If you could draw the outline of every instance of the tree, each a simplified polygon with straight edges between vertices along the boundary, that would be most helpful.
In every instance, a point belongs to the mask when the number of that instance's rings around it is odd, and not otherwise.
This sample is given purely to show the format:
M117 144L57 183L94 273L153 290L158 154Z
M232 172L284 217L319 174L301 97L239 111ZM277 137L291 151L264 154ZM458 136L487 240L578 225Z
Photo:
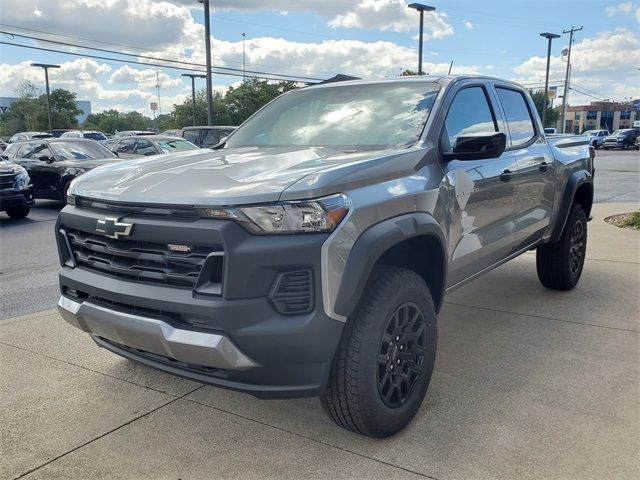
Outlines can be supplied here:
M239 125L259 109L280 95L297 87L296 83L288 81L284 81L273 83L266 80L261 80L252 78L242 83L238 88L230 87L223 100L227 104L233 125Z
M122 113L114 109L110 109L103 112L92 114L88 116L83 126L86 129L95 129L107 133L112 134L117 131L132 130L147 130L152 122L149 118L144 116L136 111L126 113Z
M76 98L76 94L65 89L55 89L50 94L50 106L52 121L52 128L65 129L72 128L77 126L77 117L84 112L77 107ZM39 106L36 118L36 126L38 130L48 131L48 118L46 108L46 95L41 95L38 99Z
M285 81L274 83L268 81L251 78L236 88L230 87L226 94L216 91L213 95L213 108L215 125L239 125L261 107L283 93L290 90L297 88L297 83ZM172 115L172 128L178 128L193 125L193 109L192 100L189 96L182 104L176 105ZM202 89L196 92L196 125L207 125L207 118L206 89Z
M555 125L559 118L559 112L551 107L551 102L548 100L545 119L545 123L544 127L551 127ZM543 115L542 115L544 103L544 91L535 91L537 92L530 91L530 94L534 102L537 112L542 120Z
M16 86L15 93L21 97L12 103L2 117L6 129L11 134L21 131L47 131L49 127L46 103L46 95L37 96L37 90L29 82L25 81ZM77 107L76 94L64 89L54 89L50 95L50 102L52 121L52 128L71 128L77 126L77 116L84 112Z

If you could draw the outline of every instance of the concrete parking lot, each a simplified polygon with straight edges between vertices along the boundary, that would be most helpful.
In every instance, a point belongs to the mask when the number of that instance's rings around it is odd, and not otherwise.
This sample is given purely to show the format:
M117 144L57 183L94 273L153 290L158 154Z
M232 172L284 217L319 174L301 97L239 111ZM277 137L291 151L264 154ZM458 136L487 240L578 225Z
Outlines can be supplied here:
M67 325L51 307L56 298L55 275L57 258L50 242L57 205L43 203L25 223L1 222L2 283L0 337L0 478L154 478L181 479L228 478L394 478L481 479L489 478L634 479L640 476L640 233L605 224L604 217L640 208L637 186L639 153L598 152L596 187L600 196L589 229L587 260L580 285L571 292L548 291L539 284L535 272L535 256L528 253L448 296L439 320L439 347L436 367L427 398L413 424L390 440L371 440L340 429L324 416L318 399L265 401L179 379L117 357L98 348L87 336ZM616 193L611 175L637 178Z

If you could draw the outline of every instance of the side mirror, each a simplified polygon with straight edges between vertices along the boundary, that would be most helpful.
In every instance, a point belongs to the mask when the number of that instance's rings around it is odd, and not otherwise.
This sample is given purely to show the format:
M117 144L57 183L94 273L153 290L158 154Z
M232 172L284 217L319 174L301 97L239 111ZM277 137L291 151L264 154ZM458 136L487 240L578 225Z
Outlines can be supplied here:
M43 155L38 157L38 160L49 163L52 163L53 161L54 160L50 157L46 155Z
M445 161L458 160L475 160L497 158L506 150L506 135L503 133L492 133L490 134L477 134L458 137L452 152L443 153L443 157Z

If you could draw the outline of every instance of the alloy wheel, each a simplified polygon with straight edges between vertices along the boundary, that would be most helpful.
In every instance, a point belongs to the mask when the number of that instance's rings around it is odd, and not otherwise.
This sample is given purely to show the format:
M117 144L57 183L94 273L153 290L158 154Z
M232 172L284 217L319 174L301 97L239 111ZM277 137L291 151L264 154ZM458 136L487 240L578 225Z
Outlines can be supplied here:
M569 262L569 267L571 275L575 275L578 273L585 248L585 229L582 221L577 221L574 225L570 243Z
M396 408L402 406L410 396L423 372L426 341L426 325L424 317L420 309L414 303L408 302L398 307L389 319L381 339L378 356L377 376L378 390L382 400L387 407Z

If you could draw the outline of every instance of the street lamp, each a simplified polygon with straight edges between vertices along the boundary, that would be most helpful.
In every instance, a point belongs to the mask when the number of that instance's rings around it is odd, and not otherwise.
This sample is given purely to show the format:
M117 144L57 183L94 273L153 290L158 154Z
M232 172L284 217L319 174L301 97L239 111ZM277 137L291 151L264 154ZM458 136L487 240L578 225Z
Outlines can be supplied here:
M30 66L43 68L45 73L46 92L47 108L48 119L49 133L53 134L52 133L52 125L50 105L50 93L48 73L48 68L60 68L61 65L36 63L32 63Z
M192 98L193 120L193 124L195 127L196 123L196 112L195 89L195 78L206 78L206 75L204 75L184 73L182 76L191 78L192 90Z
M546 32L539 35L548 39L548 44L547 61L546 70L545 85L543 105L542 116L542 120L543 128L545 127L546 113L548 98L548 85L549 81L550 61L552 39L560 38L560 35Z
M423 39L424 11L434 11L436 7L428 6L423 4L417 3L412 3L407 6L420 12L420 22L419 45L419 54L418 71L418 75L422 75L422 61Z
M198 3L204 4L205 41L206 65L206 78L207 100L207 115L208 125L211 126L214 124L213 106L213 100L212 91L213 87L212 83L211 64L211 55L210 32L210 11L209 0L198 0Z

